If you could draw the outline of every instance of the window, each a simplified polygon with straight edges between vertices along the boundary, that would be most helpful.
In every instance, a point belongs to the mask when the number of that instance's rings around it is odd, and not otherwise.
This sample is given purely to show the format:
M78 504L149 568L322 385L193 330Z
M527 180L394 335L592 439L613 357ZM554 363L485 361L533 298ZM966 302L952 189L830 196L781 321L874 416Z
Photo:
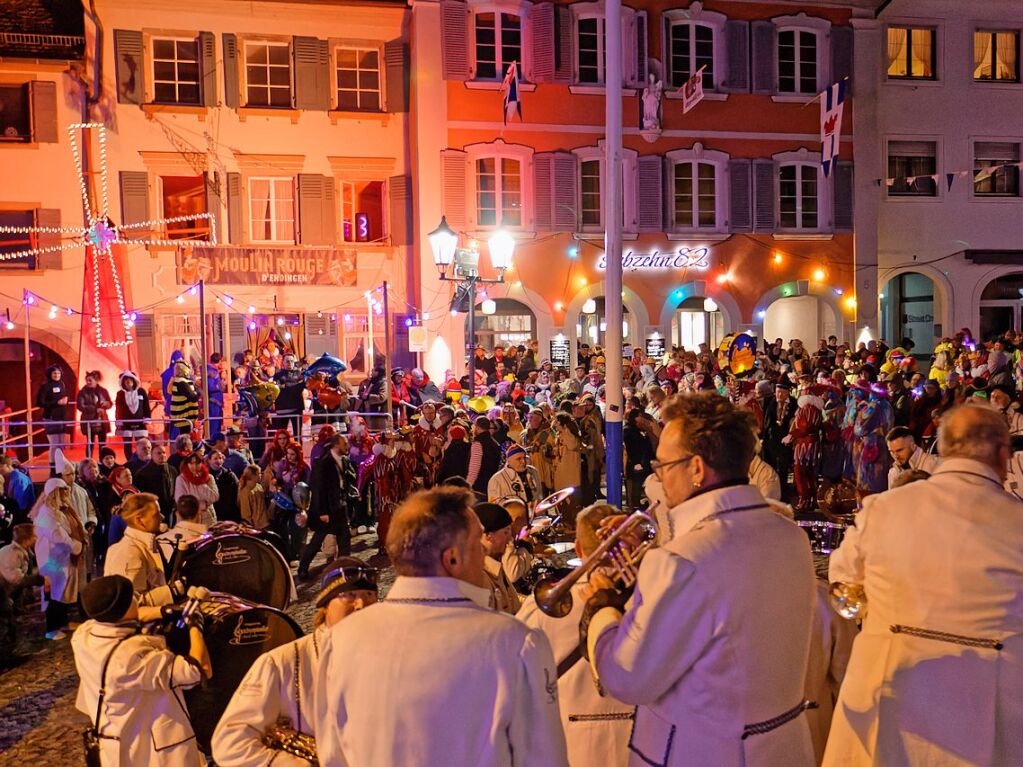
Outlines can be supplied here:
M918 196L933 197L937 196L937 182L932 176L937 173L936 152L936 143L927 141L891 141L888 145L888 178L891 182L888 191L888 196Z
M476 160L477 224L482 227L507 226L522 226L522 193L521 162L516 159L497 157L487 157Z
M606 54L605 49L605 19L601 17L578 18L577 36L578 64L578 82L585 84L603 84L605 77Z
M779 91L783 93L805 94L817 92L817 58L818 38L816 32L808 30L791 30L779 30L778 39L778 61Z
M30 249L38 245L33 234L27 233L0 233L0 254L7 254ZM32 227L36 226L34 210L9 210L0 212L0 227ZM6 269L17 268L36 269L36 256L26 258L12 259L0 261L0 268Z
M209 236L209 219L191 217L207 212L206 182L202 175L196 176L161 176L160 181L163 218L185 218L181 221L176 221L168 224L165 233L167 239L200 239Z
M716 202L716 168L714 164L702 162L676 162L673 167L673 207L675 227L680 229L699 228L713 228L717 227Z
M782 164L779 171L780 228L785 229L818 229L818 167L810 164Z
M889 27L887 35L887 50L888 66L887 73L889 78L924 79L935 79L935 42L936 34L934 29L902 27Z
M250 215L249 239L254 242L295 243L295 207L293 178L250 178L249 183Z
M1019 197L1019 164L1020 159L1019 144L1007 142L976 142L974 146L974 194L979 197Z
M1019 82L1019 44L1020 34L1016 31L983 31L979 30L974 33L974 72L973 76L975 81L992 81Z
M248 42L245 45L245 58L246 90L247 106L259 106L281 108L288 108L292 107L291 89L290 50L288 43Z
M158 103L198 105L200 101L200 79L198 42L194 39L185 40L173 39L154 39L152 44L153 62L154 101Z
M511 64L522 61L522 39L521 20L518 15L508 13L480 12L475 15L475 78L481 80L502 80Z
M602 177L600 160L582 160L580 164L581 223L584 228L592 227L599 228L602 224L601 183Z
M352 182L342 181L340 186L341 196L342 239L347 242L370 242L382 240L384 236L383 206L384 194L384 183L380 181L372 181Z
M703 67L703 87L709 90L714 87L714 28L702 24L678 22L670 25L669 45L670 85L675 88L682 87L691 76Z
M30 103L27 84L17 85L0 85L0 142L31 142L31 116Z
M337 48L336 56L337 109L347 111L381 111L381 97L379 55L379 49Z

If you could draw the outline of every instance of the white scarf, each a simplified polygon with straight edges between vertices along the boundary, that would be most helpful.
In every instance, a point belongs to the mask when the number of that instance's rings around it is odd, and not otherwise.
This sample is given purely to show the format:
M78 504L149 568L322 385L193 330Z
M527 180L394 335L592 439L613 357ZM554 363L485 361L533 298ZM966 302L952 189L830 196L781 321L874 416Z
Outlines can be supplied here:
M137 387L131 390L124 390L125 401L128 408L133 414L139 411L140 396L139 390Z

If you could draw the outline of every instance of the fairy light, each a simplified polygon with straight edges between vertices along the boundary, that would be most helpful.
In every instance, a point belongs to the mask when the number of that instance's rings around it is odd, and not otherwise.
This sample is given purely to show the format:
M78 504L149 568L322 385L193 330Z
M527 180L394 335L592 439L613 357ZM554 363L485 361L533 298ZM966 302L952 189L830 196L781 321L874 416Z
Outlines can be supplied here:
M65 310L66 315L70 317L74 315L75 311L73 308L69 307L68 306Z
M716 279L717 283L722 285L728 282L730 278L727 273L723 273L718 275Z
M823 281L826 278L826 274L824 270L820 268L814 269L813 276L814 281L819 282Z
M30 293L28 293L25 302L29 305L33 305L36 301L34 296Z
M429 312L423 312L422 317L423 321L429 321L430 317L430 316Z
M12 320L7 320L5 324L6 330L10 331L15 329L15 324Z
M250 321L248 325L248 329L251 331L255 331L257 326L255 322L254 321Z
M224 299L224 303L228 306L229 306L233 305L234 301L233 297L225 295Z
M183 295L178 295L176 298L176 302L179 304L183 304L184 303L184 299Z
M563 302L559 301L555 303L554 307L556 311L561 311L565 308Z
M198 291L198 287L196 286L192 286L189 291L189 293L193 296L197 295Z
M284 334L285 341L286 340L291 340L292 336L291 332L287 330Z
M254 314L256 310L254 306L253 305L249 305L247 311L250 315Z
M781 265L783 261L783 257L781 253L776 251L774 255L772 260L775 265Z

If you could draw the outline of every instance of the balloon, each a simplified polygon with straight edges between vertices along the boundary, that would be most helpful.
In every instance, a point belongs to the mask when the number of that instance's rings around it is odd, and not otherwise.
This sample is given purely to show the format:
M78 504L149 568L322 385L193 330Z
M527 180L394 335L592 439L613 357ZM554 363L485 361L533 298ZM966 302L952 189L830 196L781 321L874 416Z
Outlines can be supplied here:
M292 491L292 499L297 507L301 510L307 510L311 503L311 491L308 485L304 482L297 482Z
M330 377L335 376L347 370L347 365L338 357L324 353L309 366L304 373L307 378L318 373L323 373Z

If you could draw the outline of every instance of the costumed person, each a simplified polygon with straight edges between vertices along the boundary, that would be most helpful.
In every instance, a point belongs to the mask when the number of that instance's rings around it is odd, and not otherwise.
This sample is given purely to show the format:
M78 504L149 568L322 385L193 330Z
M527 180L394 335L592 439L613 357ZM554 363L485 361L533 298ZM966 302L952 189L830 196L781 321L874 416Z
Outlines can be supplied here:
M395 444L395 467L397 483L397 495L399 502L412 493L415 488L415 477L419 465L419 461L412 444L411 437L411 427L405 426L398 431Z
M215 434L220 433L222 428L224 407L224 389L222 373L222 356L218 353L212 353L206 367L207 381L207 388L209 396L209 434Z
M62 369L57 365L51 365L45 369L45 379L37 391L35 405L41 409L44 428L49 445L49 457L51 474L57 474L57 457L62 455L67 451L70 436L73 430L74 412L69 402L72 393L63 378Z
M161 374L161 390L163 398L164 410L164 418L170 419L172 392L171 383L176 374L175 369L177 362L185 360L183 352L179 349L175 349L170 356L168 367ZM177 435L173 435L168 438L172 439Z
M563 412L558 412L554 422L556 434L554 485L556 490L570 487L579 488L583 482L582 463L582 439L578 424L570 414ZM573 496L565 501L565 507L570 510L570 518L579 507L577 499Z
M487 486L487 497L492 503L514 495L525 503L527 508L531 508L544 497L538 470L529 464L528 454L525 448L517 444L512 444L505 450L505 465L492 476Z
M541 495L545 497L554 491L555 473L556 437L542 409L537 407L530 410L527 420L527 426L522 435L521 440L528 453L530 461L537 471L539 476L541 488Z
M263 738L268 733L286 737L292 732L313 740L314 689L323 682L317 674L321 652L329 630L346 617L377 602L377 570L352 557L345 556L328 564L315 603L316 610L311 633L261 655L250 668L234 693L213 734L211 748L218 767L251 767L256 764L278 767L308 767L310 761L288 751L267 746Z
M426 401L420 406L418 419L411 435L413 447L418 459L418 465L417 474L421 479L423 487L428 489L433 486L442 455L445 441L444 432L435 401Z
M192 378L192 368L182 359L174 363L174 375L169 384L170 402L169 416L171 421L170 426L170 438L175 439L181 434L187 434L191 432L195 421L200 417L199 403L200 397Z
M940 389L945 389L949 374L954 366L953 364L954 346L946 341L937 345L934 350L934 356L928 374L929 379L935 381Z
M64 639L69 620L68 609L77 602L80 589L86 584L87 566L85 557L87 533L71 503L70 488L61 478L52 478L47 481L37 506L34 521L36 535L35 554L40 573L47 581L48 587L44 589L41 602L45 615L46 638L53 640Z
M107 551L103 575L122 575L130 581L140 603L145 606L160 606L170 604L186 593L185 585L180 580L167 585L166 573L167 566L155 537L162 531L162 518L156 496L146 493L139 493L127 497L121 507L120 514L127 526L123 537Z
M76 400L76 406L79 413L80 427L86 442L85 455L92 458L94 446L98 451L105 446L110 427L109 422L109 409L114 405L107 389L99 385L102 378L100 371L94 370L85 373L85 385L79 390Z
M146 438L148 434L146 422L152 417L148 394L142 389L137 375L128 369L119 375L119 389L115 398L115 414L117 433L122 437L125 459L130 460L133 454L135 441Z
M274 422L279 430L289 430L296 440L301 439L302 434L301 425L304 402L303 392L305 388L305 378L297 363L297 356L291 352L286 352L282 358L283 368L274 375L274 382L281 388L275 402L275 411Z
M882 386L872 385L868 397L857 406L854 428L853 457L857 490L861 496L882 492L887 488L887 476L890 463L890 457L884 445L885 436L892 428L892 413L886 390Z
M366 425L365 418L353 414L349 416L348 429L349 458L358 471L363 462L369 459L372 455L375 442ZM352 527L363 533L373 522L368 494L363 494L359 491L358 482L353 492L349 497L349 521Z
M418 403L413 401L413 395L409 385L411 379L401 367L391 370L391 384L390 388L392 408L397 423L401 425L407 424L415 411Z
M395 462L396 452L392 434L384 432L379 435L379 442L372 447L372 455L358 467L358 488L361 496L370 498L371 507L376 519L376 529L378 540L378 553L385 553L385 548L388 528L394 511L401 500Z
M796 494L796 502L793 506L798 513L812 510L816 501L821 435L823 424L823 399L811 388L800 395L797 400L798 408L792 422L789 433L782 442L791 445L793 452L793 471Z
M795 403L791 395L792 383L785 377L781 377L775 385L775 398L765 401L764 427L762 433L762 457L777 473L780 480L783 500L788 497L788 477L793 468L793 452L791 446L783 441L789 434L796 409Z

